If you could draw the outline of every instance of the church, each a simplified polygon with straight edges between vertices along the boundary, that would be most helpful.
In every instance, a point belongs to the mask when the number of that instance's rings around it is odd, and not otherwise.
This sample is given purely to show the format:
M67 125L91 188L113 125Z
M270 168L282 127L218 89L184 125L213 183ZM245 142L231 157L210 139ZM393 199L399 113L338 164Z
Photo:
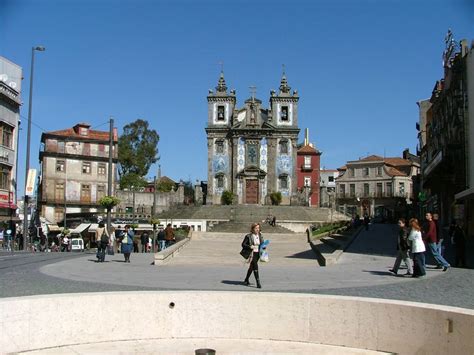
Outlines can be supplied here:
M292 197L297 193L296 166L297 148L299 131L298 124L298 94L295 89L292 93L284 72L282 76L278 93L271 90L268 109L262 106L262 101L256 98L254 93L246 100L242 108L236 107L236 90L228 91L223 72L221 72L217 87L208 93L208 123L206 128L208 151L208 175L207 204L221 204L221 197L224 191L231 191L235 197L234 203L263 205L271 204L270 193L280 192L282 196L282 205L289 205Z

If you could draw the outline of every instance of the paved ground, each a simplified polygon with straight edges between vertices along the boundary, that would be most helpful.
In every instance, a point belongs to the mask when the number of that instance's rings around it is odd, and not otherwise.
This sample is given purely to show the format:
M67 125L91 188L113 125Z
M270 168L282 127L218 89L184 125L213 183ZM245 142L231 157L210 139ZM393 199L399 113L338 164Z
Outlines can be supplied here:
M368 232L363 231L344 254L337 265L326 267L319 267L303 236L266 235L271 241L270 251L271 263L260 263L263 289L245 287L242 282L247 266L238 254L241 236L213 238L193 241L170 263L164 266L152 266L152 254L132 254L131 264L125 264L120 254L108 258L106 263L94 263L94 254L53 253L41 254L0 254L0 297L9 297L38 294L130 290L211 290L306 292L406 300L463 307L474 309L474 270L450 268L447 272L429 269L426 279L416 279L392 276L388 271L394 261L396 238L395 226L376 224Z

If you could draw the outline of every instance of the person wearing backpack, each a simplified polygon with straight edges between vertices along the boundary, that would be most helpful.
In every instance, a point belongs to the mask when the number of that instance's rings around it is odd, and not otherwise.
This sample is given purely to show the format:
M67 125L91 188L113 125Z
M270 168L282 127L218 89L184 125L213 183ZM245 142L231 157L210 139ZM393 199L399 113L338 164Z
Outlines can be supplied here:
M105 261L105 257L106 249L109 243L109 235L107 230L104 224L101 220L96 231L97 255L98 262L103 262Z

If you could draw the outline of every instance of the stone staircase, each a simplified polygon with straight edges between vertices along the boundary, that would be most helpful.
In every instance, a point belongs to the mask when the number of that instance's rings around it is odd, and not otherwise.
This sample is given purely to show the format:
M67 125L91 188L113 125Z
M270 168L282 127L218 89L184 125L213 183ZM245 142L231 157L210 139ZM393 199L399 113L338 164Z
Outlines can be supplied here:
M242 222L230 221L228 222L223 222L215 224L207 230L211 232L230 233L240 233L242 234L249 233L251 224L252 222ZM264 234L268 233L277 234L290 234L295 233L288 229L278 225L274 226L274 227L264 223L261 223L261 230Z
M260 221L264 221L268 215L276 216L277 221L298 221L316 224L321 223L321 224L333 221L346 220L349 218L343 214L336 211L332 211L328 208L315 208L299 206L270 206L248 205L207 205L205 206L178 206L173 208L158 215L158 218L167 219L195 219L218 220L225 220L235 222L250 223Z

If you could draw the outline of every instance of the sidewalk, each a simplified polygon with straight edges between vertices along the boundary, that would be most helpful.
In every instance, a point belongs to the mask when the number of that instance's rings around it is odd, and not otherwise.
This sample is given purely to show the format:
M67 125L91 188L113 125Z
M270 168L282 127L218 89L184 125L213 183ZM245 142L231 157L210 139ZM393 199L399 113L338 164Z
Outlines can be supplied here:
M169 263L162 266L150 265L153 259L152 254L131 254L131 264L124 264L122 254L106 257L106 262L97 264L94 257L90 255L41 267L41 272L51 276L72 280L144 287L156 287L161 289L232 290L250 290L242 282L248 266L239 254L242 235L228 234L217 237L213 235L193 240ZM269 248L270 263L259 263L262 284L266 291L298 291L384 285L401 282L405 283L416 281L408 277L395 277L388 271L393 265L396 252L396 228L391 225L372 225L369 231L363 230L341 258L338 264L327 267L320 267L306 240L306 235L266 235L271 241ZM440 276L443 272L429 270L427 278Z

